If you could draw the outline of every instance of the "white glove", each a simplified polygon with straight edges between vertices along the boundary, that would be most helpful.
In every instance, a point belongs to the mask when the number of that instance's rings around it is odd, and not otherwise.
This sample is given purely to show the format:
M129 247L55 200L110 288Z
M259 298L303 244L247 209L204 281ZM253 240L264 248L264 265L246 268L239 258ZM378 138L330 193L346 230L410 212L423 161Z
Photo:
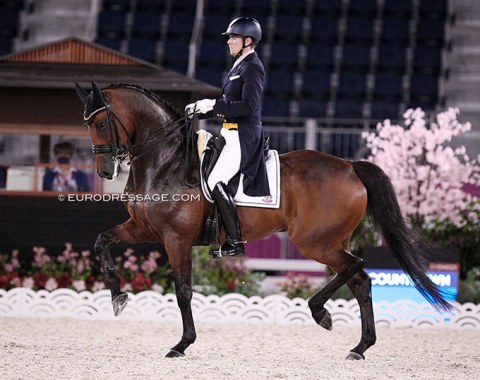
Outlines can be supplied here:
M189 103L185 108L185 113L188 119L192 119L195 113L195 107L196 103Z
M216 100L212 99L204 99L197 101L195 104L195 112L198 113L205 114L213 110L213 108L216 102Z

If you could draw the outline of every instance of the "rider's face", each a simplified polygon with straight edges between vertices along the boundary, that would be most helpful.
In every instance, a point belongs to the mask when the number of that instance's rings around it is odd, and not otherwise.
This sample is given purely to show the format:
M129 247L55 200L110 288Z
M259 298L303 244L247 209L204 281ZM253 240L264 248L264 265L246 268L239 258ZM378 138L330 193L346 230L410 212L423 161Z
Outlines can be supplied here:
M236 35L229 35L229 39L227 40L227 44L229 48L229 53L234 57L238 56L237 55L241 50L243 46L243 40L242 36Z

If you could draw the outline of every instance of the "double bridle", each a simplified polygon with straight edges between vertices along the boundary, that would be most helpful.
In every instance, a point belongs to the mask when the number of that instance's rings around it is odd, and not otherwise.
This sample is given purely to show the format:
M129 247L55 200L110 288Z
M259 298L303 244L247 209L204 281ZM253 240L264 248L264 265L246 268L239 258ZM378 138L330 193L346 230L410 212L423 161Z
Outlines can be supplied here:
M112 158L115 163L121 164L126 157L130 154L129 147L131 144L131 139L125 126L111 108L111 106L106 99L103 99L105 105L95 110L88 115L85 115L85 110L83 117L85 126L88 126L96 115L101 112L106 111L107 113L107 125L110 131L110 136L113 136L114 143L109 145L107 144L92 144L92 150L93 154L100 154L113 153ZM127 145L121 143L117 126L116 121L118 121L127 137Z
M110 131L110 135L114 140L112 144L92 144L92 152L95 154L100 154L113 153L112 158L115 164L115 173L117 173L118 167L128 155L130 158L128 165L132 165L134 161L155 147L158 146L158 142L153 139L154 133L150 136L149 142L143 146L142 152L135 154L131 152L132 144L131 138L125 126L112 109L110 103L102 95L102 106L87 115L85 109L83 115L84 123L87 127L91 123L94 117L101 112L107 111L107 125ZM193 137L193 123L190 117L184 116L172 121L165 126L167 128L178 128L178 126L185 128L185 132L184 136L186 149L185 150L185 172L187 176L190 171L190 156L195 150L195 140ZM127 144L122 144L120 139L119 132L117 125L117 120L127 137ZM159 128L158 132L162 131Z

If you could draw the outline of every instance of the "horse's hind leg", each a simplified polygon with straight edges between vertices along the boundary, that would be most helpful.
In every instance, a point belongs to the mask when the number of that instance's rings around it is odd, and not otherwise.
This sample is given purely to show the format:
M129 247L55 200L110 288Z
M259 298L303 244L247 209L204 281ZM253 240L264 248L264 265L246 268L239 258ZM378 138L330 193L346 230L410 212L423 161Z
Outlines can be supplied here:
M109 247L113 244L126 243L131 244L145 241L137 227L134 221L130 219L126 222L102 233L97 237L94 248L95 253L99 256L100 262L105 278L107 285L111 291L113 308L115 316L118 316L124 309L128 302L128 295L120 290L120 282L118 274L111 256Z
M368 274L363 269L354 275L347 283L348 286L356 298L359 304L361 317L362 331L361 339L358 345L352 349L346 359L364 359L364 352L370 347L375 344L376 338L374 317L371 293L371 280Z
M363 260L342 249L336 253L338 254L327 261L323 260L318 262L323 262L332 268L336 273L333 279L323 288L309 300L308 304L314 319L318 324L328 330L332 330L332 319L330 313L326 310L324 306L328 299L357 272L363 268Z

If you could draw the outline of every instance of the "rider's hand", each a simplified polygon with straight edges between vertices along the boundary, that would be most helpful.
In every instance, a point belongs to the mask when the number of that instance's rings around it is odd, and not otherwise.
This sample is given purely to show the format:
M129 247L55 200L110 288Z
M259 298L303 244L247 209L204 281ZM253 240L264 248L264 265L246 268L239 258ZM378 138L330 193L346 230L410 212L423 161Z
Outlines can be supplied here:
M188 119L192 119L195 113L195 107L196 103L189 103L185 108L185 112L186 116Z
M206 114L207 113L213 110L213 108L216 102L216 100L212 99L204 99L197 101L195 104L195 109L196 113Z

